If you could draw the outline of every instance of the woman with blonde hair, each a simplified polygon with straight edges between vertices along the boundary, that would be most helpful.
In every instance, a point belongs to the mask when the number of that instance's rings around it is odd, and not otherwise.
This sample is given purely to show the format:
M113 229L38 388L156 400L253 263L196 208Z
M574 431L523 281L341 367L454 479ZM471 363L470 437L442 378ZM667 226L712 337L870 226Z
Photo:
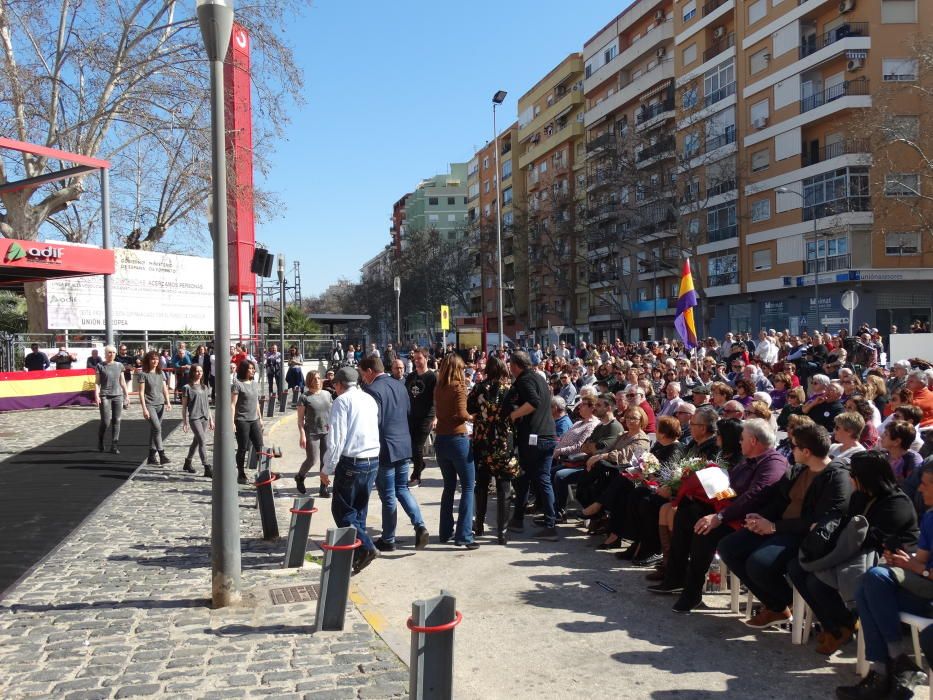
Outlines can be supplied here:
M443 544L453 537L455 545L474 550L480 546L473 539L472 524L474 512L475 466L467 424L473 419L467 409L467 387L463 360L455 353L449 353L442 361L438 370L434 396L436 415L435 457L441 470L444 484L441 500L439 532L439 539ZM461 493L456 524L453 515L453 505L458 479L461 484Z
M305 483L306 474L312 469L321 469L326 448L326 442L330 413L333 400L330 393L323 390L323 382L318 372L313 370L308 372L304 381L307 391L298 396L297 419L299 434L299 446L305 450L306 456L295 478L297 489L302 494L306 492ZM327 486L321 483L319 497L328 498L329 494Z

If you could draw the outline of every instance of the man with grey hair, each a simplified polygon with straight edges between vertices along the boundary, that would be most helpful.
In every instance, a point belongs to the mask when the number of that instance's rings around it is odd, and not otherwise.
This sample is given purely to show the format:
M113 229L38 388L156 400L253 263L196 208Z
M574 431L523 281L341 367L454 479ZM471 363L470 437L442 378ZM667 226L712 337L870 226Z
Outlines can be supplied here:
M845 410L840 400L844 391L841 385L834 382L826 375L818 374L811 377L811 395L802 408L802 412L814 420L817 424L823 426L831 435L835 428L834 418Z
M565 400L559 396L553 396L551 399L551 414L555 423L556 436L558 439L572 426L573 422L571 418L567 414L567 409Z
M662 402L658 416L674 416L676 408L681 402L680 394L682 388L680 382L676 381L669 381L664 388L665 398Z
M924 428L933 426L933 392L929 387L929 376L927 371L917 369L907 374L906 388L913 392L912 404L920 408L923 414L919 427Z
M892 375L887 382L888 395L890 396L906 386L907 376L911 369L911 365L909 360L904 359L894 362L892 366Z
M722 419L733 419L742 420L744 413L744 407L740 401L732 399L734 400L727 401L723 406L722 411Z
M703 584L720 539L736 530L729 523L741 525L748 514L757 512L767 501L770 486L780 480L788 470L787 459L774 449L777 434L765 420L750 419L743 424L741 442L742 460L729 471L730 487L737 495L723 511L716 512L711 504L689 498L682 502L675 516L671 550L664 581L648 590L657 593L672 594L679 593L680 597L672 608L674 612L687 613L701 605Z

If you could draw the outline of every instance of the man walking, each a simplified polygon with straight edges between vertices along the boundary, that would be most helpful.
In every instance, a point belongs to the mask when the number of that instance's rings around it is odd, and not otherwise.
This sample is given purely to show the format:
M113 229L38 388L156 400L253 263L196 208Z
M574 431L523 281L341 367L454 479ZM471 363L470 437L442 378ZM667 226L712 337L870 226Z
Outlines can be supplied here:
M327 438L326 460L319 479L323 485L330 485L333 474L332 514L338 527L354 526L363 545L354 552L353 573L358 573L378 556L378 552L366 529L369 498L377 475L380 449L379 436L378 407L374 399L358 388L359 374L355 368L345 367L337 371L334 380L336 397L332 407Z
M279 352L277 344L272 344L265 356L265 365L269 394L270 399L274 401L282 392L282 364L283 360L281 352Z
M405 379L405 386L410 398L409 428L412 446L413 471L409 487L420 486L421 475L424 468L424 459L423 455L424 443L436 424L434 400L434 390L436 383L436 374L428 370L426 351L420 347L411 351L413 370Z
M534 536L549 541L557 541L556 519L554 494L551 481L551 466L554 451L557 445L555 425L550 409L551 392L546 382L533 368L529 355L521 350L512 354L509 361L509 368L515 380L505 403L512 406L510 418L515 427L520 463L523 473L516 482L513 519L509 529L522 532L526 502L531 483L535 484L544 518L544 528Z
M381 358L371 355L362 360L359 368L364 384L364 391L375 399L379 409L378 417L380 450L378 471L376 483L382 505L382 535L375 543L376 548L383 552L394 551L398 502L409 517L415 530L417 550L423 549L427 546L429 535L417 502L408 488L408 475L412 452L408 421L410 406L409 398L404 386L385 373Z

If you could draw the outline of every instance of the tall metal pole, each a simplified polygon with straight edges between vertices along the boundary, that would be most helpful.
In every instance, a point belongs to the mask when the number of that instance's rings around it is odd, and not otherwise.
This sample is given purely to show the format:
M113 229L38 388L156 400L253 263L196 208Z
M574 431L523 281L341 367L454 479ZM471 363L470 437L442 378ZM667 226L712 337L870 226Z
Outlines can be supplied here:
M278 255L278 275L280 291L279 319L280 321L280 346L279 351L282 359L279 364L279 381L278 388L281 393L285 384L285 364L284 362L285 352L285 261L283 253Z
M815 261L814 282L816 301L816 329L821 332L820 296L819 291L820 264L819 243L817 229L817 222L816 209L814 209L813 228L813 233L815 248Z
M197 15L210 66L211 93L212 193L212 230L214 265L215 423L211 534L212 550L212 600L214 608L233 605L240 600L241 559L237 486L235 481L229 352L230 340L228 247L223 65L229 46L234 14L232 0L197 0Z
M106 250L112 248L110 222L110 199L109 170L104 168L100 169L102 210L101 214L102 224L102 247ZM112 309L112 275L103 275L104 315L106 345L114 345L114 339Z
M496 176L495 175L496 191L497 253L497 283L498 333L498 348L503 348L505 344L504 337L503 281L503 265L501 219L501 178L499 158L498 133L496 123L496 108L501 101L497 102L494 96L493 107L493 120ZM502 93L502 99L506 96Z
M658 314L658 301L657 294L658 290L657 279L659 260L655 259L652 261L653 275L653 280L654 314L653 325L654 323L653 334L653 340L657 342L659 339Z
M395 275L393 282L393 285L396 296L396 318L397 334L396 338L397 346L397 351L400 351L402 344L401 332L400 305L400 299L401 283L400 276Z

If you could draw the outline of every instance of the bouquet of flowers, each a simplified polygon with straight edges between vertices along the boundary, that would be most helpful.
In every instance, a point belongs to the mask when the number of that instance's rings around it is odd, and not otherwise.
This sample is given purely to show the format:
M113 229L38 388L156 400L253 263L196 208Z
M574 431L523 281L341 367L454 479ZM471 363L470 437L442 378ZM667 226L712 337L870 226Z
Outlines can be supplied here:
M668 487L672 494L676 494L681 485L683 479L698 470L706 467L706 461L702 458L686 458L660 466L657 472L656 479L659 485Z
M654 455L646 451L636 458L633 458L631 466L622 472L624 475L633 480L650 480L660 467L660 463Z

